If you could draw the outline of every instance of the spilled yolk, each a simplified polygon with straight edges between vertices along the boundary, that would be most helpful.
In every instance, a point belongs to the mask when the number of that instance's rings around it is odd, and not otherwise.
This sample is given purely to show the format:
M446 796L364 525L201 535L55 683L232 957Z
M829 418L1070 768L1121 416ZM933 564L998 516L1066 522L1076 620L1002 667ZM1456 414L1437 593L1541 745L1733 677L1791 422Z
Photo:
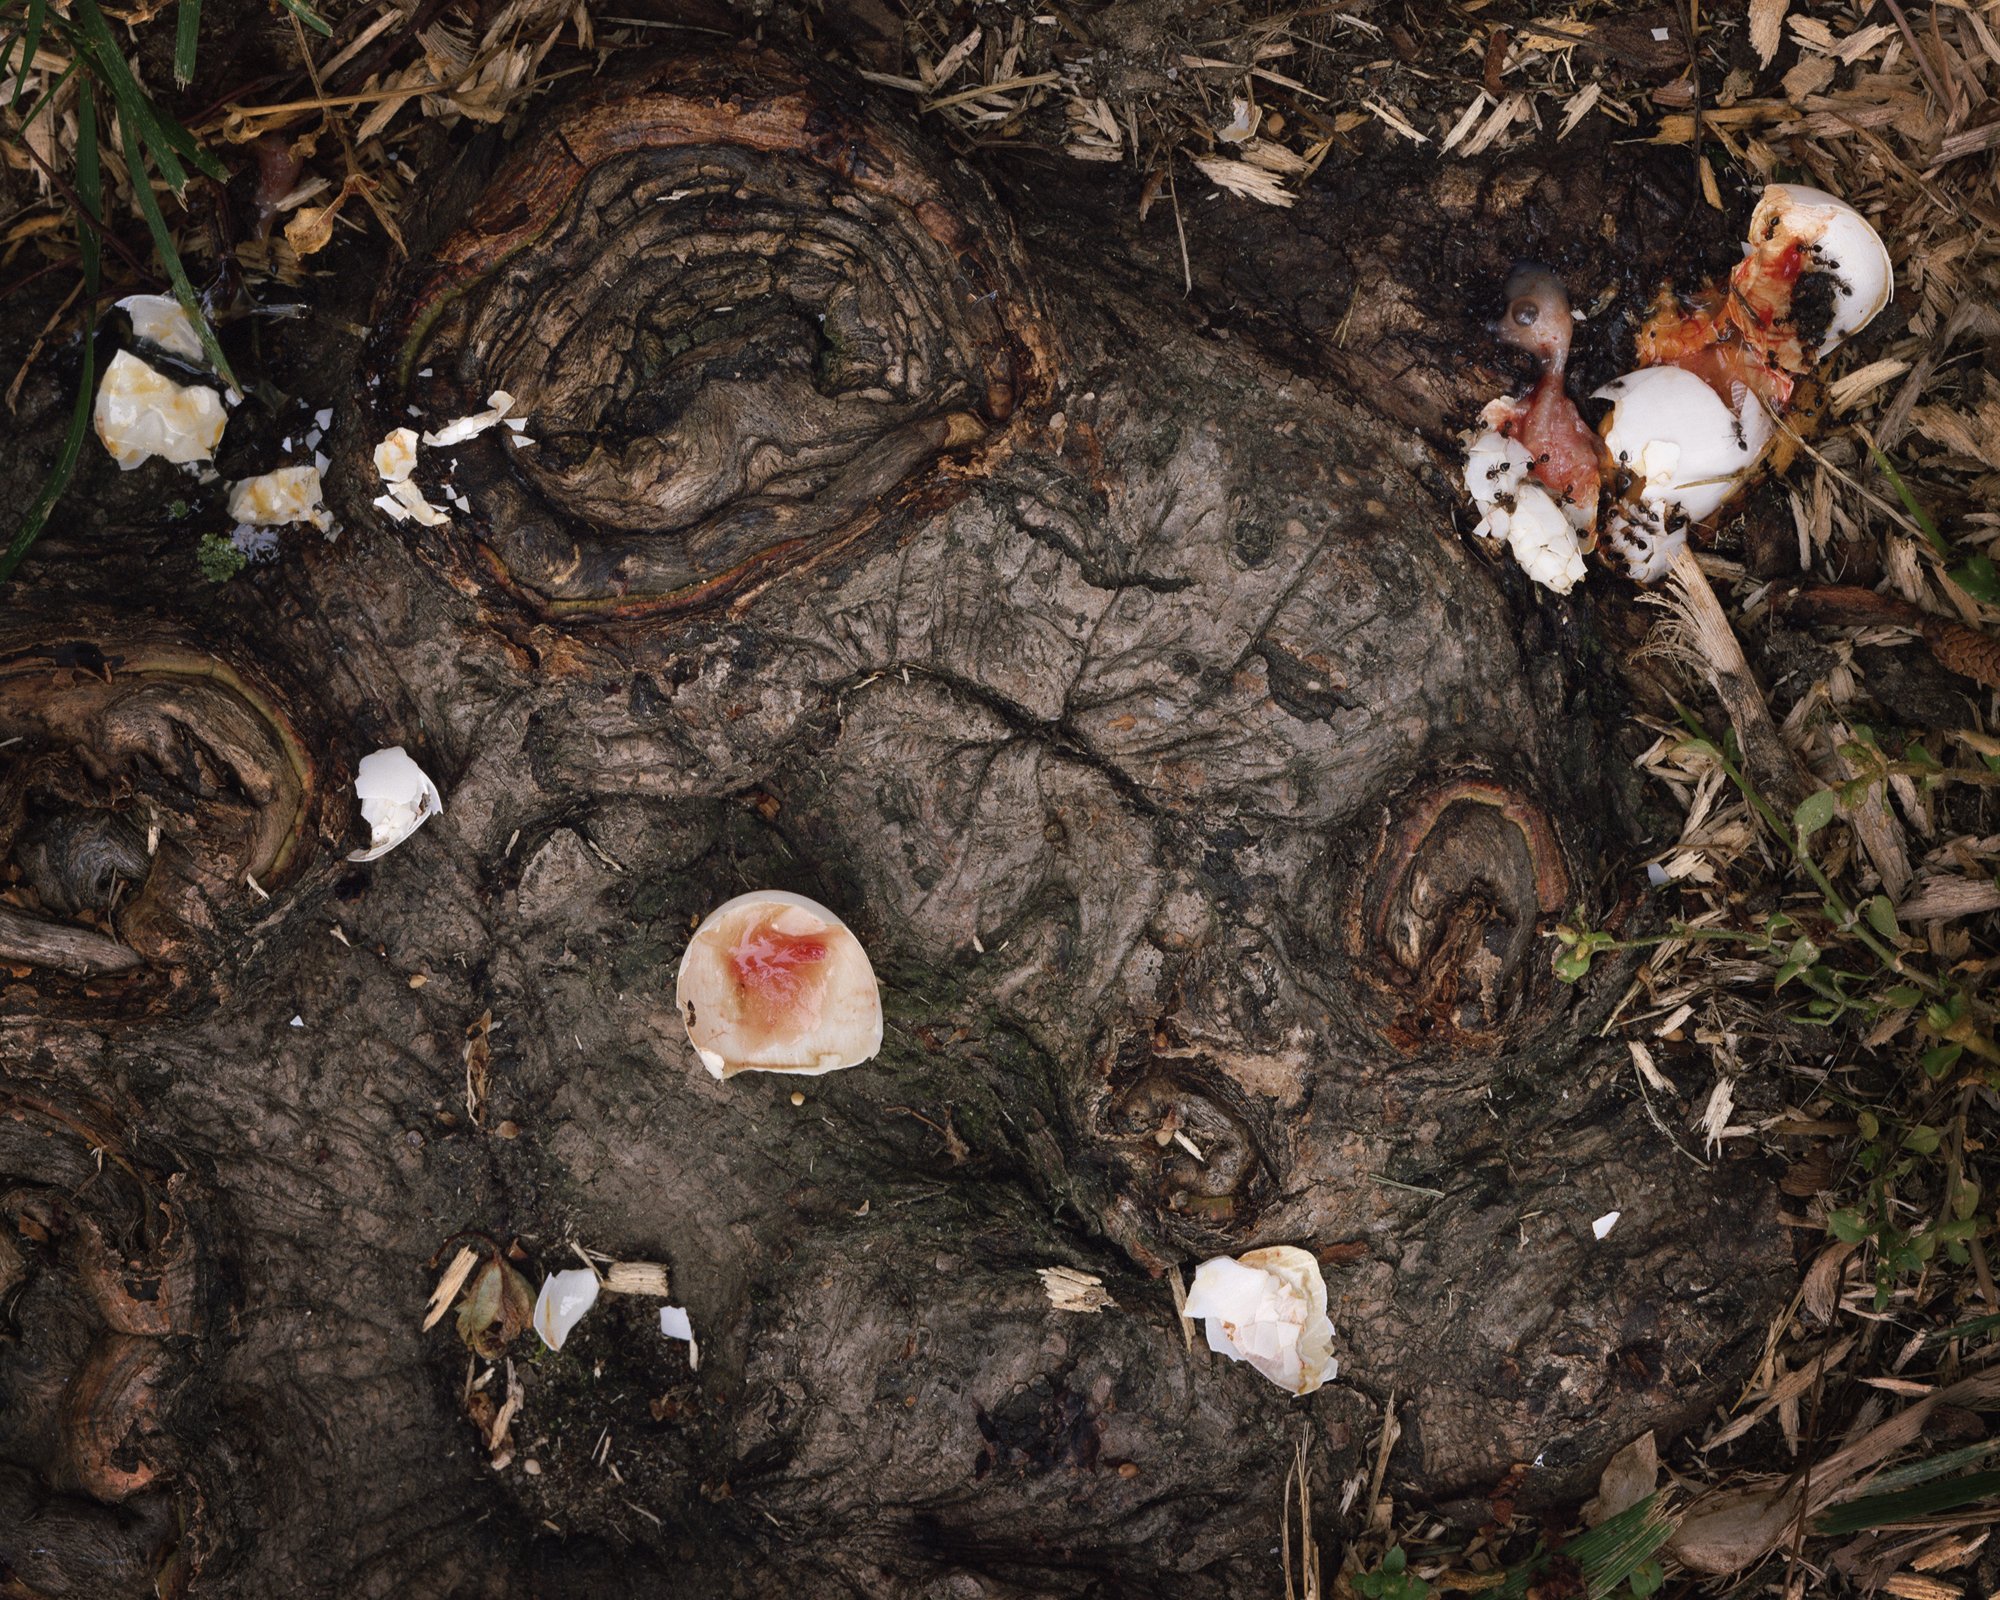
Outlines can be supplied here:
M818 1024L826 981L827 943L822 937L793 935L781 931L768 918L750 924L726 953L743 1009L743 1021L750 1027L768 1034L802 1032Z

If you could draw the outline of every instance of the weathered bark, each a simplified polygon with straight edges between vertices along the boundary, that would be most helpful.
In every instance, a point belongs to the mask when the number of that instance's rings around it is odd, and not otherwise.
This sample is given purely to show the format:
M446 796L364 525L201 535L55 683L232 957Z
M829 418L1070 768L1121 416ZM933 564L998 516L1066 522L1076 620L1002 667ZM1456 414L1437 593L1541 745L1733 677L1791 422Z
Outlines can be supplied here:
M1542 936L1571 907L1608 916L1628 839L1571 608L1545 609L1459 539L1428 429L1471 393L1463 353L1421 368L1287 365L1254 340L1205 336L1113 214L1084 252L1026 184L1003 201L884 122L756 55L658 65L551 111L463 222L439 205L424 259L383 295L369 352L308 332L300 365L353 373L336 434L342 539L170 604L178 647L232 663L202 700L121 739L104 711L153 637L127 547L71 532L5 600L0 715L10 736L13 865L0 1194L61 1197L63 1231L11 1237L0 1380L36 1421L0 1436L0 1506L32 1503L47 1540L0 1547L24 1593L136 1593L163 1560L194 1595L690 1593L1234 1595L1265 1591L1291 1440L1303 1433L1322 1486L1355 1474L1392 1395L1406 1429L1394 1488L1443 1503L1523 1472L1528 1499L1574 1495L1625 1438L1693 1420L1739 1375L1784 1284L1772 1191L1753 1167L1695 1164L1652 1132L1625 1059L1596 1035L1617 984L1555 985ZM705 907L760 884L798 888L831 903L867 941L885 985L890 1040L879 1063L811 1083L705 1076L671 1002L673 963ZM600 1305L559 1356L515 1351L526 1394L515 1466L495 1474L462 1410L465 1350L416 1324L441 1249L468 1228L562 1267L568 1243L668 1263L703 1344L698 1374L632 1301ZM1271 1241L1327 1259L1342 1379L1303 1403L1185 1344L1161 1272ZM368 450L414 404L433 427L496 387L521 395L534 447L493 434L438 453L470 507L445 534L394 528L373 508ZM402 742L446 789L446 814L368 867L341 862L339 794L360 754ZM138 880L126 839L55 822L125 817L141 796L170 818L187 864L151 943L80 890ZM193 1273L160 1327L126 1328L93 1239L149 1273ZM143 968L73 980L25 918L138 953ZM1404 356L1460 345L1477 312L1426 302L1403 277ZM1060 1262L1102 1274L1119 1307L1096 1317L1050 1311L1033 1269ZM468 1110L463 1030L495 1017L484 1106ZM1407 210L1489 207L1407 178ZM1389 270L1344 217L1357 286ZM39 648L87 638L109 680ZM83 492L160 494L154 470ZM1157 1136L1177 1118L1203 1158Z

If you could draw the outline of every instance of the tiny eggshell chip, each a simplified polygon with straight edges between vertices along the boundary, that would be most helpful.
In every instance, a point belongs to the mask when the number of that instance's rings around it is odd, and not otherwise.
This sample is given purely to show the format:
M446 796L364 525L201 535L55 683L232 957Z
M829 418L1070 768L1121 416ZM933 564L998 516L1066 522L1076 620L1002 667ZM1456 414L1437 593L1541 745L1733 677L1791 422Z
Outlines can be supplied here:
M833 912L816 901L785 891L756 891L733 898L709 914L693 934L679 967L675 1003L702 1065L719 1080L753 1069L815 1075L858 1065L879 1053L884 1033L880 994L868 957L857 938Z
M1310 1394L1339 1373L1332 1351L1333 1326L1327 1316L1327 1292L1318 1263L1309 1252L1290 1245L1248 1251L1239 1258L1216 1257L1199 1265L1186 1297L1185 1316L1204 1319L1209 1349L1249 1365L1269 1380L1296 1395Z
M372 830L370 848L348 854L349 862L374 861L407 839L426 821L443 811L441 796L435 784L399 745L369 754L360 761L353 784L363 817Z
M1642 502L1660 509L1676 509L1689 521L1698 522L1715 512L1737 491L1758 462L1773 433L1770 419L1754 396L1745 395L1735 413L1702 378L1680 367L1656 366L1634 371L1596 390L1594 397L1614 402L1604 441L1615 463L1635 474Z
M1836 306L1817 354L1822 357L1867 325L1893 297L1893 264L1881 235L1851 204L1827 192L1806 186L1778 183L1767 186L1752 217L1749 233L1752 241L1786 237L1799 241L1816 266L1834 280Z
M532 1321L536 1332L551 1351L560 1351L573 1328L596 1303L600 1288L596 1273L586 1269L573 1269L555 1273L546 1278L535 1305Z
M93 419L100 440L122 469L131 470L155 454L177 465L212 459L227 422L223 399L211 388L181 385L129 351L120 350L105 369L95 401Z

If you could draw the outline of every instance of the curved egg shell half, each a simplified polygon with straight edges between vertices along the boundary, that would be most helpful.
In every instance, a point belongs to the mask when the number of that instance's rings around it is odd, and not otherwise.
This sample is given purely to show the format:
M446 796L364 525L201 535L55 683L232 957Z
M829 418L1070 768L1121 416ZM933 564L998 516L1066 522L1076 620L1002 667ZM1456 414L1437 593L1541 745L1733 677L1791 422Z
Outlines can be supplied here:
M857 1065L878 1054L884 1033L880 993L867 954L856 937L830 909L812 899L786 891L764 890L740 895L708 914L691 939L679 967L675 1001L691 1042L705 1067L718 1079L756 1070L815 1075Z
M1704 380L1680 367L1660 366L1640 369L1599 388L1593 396L1614 402L1604 441L1615 463L1635 475L1642 501L1662 510L1677 509L1687 520L1698 522L1715 512L1736 492L1761 457L1772 433L1771 421L1754 396L1744 396L1741 410L1733 412Z
M1773 239L1775 230L1797 240L1811 256L1814 266L1834 279L1836 307L1818 352L1821 357L1868 324L1892 299L1894 270L1887 248L1877 231L1851 204L1825 191L1801 185L1776 183L1766 186L1750 223L1750 240Z

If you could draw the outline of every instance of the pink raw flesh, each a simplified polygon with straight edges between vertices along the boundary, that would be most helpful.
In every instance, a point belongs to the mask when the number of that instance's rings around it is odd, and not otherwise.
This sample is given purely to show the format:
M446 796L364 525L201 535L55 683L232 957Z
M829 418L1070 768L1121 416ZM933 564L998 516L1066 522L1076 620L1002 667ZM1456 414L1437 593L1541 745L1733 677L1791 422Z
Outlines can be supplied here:
M785 934L764 920L750 925L728 950L728 961L742 1000L744 1021L767 1035L782 1034L795 1036L813 1029L819 1021L828 947L822 938Z
M1568 395L1560 371L1547 370L1524 401L1518 402L1512 416L1500 425L1501 433L1518 441L1535 459L1531 474L1559 500L1579 506L1594 517L1599 492L1601 440L1584 421L1574 401Z
M1574 323L1568 296L1559 278L1547 269L1525 263L1514 270L1504 288L1509 303L1497 330L1501 340L1536 355L1543 372L1527 397L1509 403L1506 417L1495 422L1500 432L1520 443L1534 459L1532 474L1558 501L1578 506L1594 520L1600 488L1600 442L1566 391L1565 376Z

